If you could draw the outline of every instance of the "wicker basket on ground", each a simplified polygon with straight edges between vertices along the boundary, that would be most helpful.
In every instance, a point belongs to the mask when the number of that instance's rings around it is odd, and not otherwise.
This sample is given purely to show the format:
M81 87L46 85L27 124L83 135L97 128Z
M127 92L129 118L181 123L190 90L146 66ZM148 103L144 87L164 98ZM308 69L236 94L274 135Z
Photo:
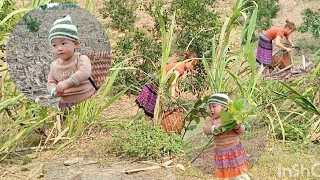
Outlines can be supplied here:
M165 132L169 133L170 132L174 132L180 134L182 130L184 121L183 110L182 108L175 108L173 109L169 109L164 111L163 118L161 122L161 124Z
M110 67L111 61L110 52L108 51L100 51L96 52L91 52L85 53L91 61L92 68L92 72L91 76L94 83L98 89L100 88L102 84L104 84Z
M272 68L279 67L279 69L282 69L291 65L292 64L290 55L288 54L290 53L286 53L281 55L278 55L282 53L281 52L280 50L278 53L273 56L272 57L272 62L271 66L274 67Z

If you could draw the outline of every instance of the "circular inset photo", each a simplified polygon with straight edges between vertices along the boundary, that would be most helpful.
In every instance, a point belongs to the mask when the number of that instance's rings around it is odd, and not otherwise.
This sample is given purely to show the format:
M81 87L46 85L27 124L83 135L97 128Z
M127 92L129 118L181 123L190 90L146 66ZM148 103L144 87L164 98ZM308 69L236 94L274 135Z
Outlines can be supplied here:
M39 7L26 14L15 26L13 31L10 36L7 48L7 57L8 67L10 75L18 89L29 98L33 99L41 105L63 108L70 107L80 103L93 96L105 81L111 64L110 51L110 43L104 29L98 21L93 15L81 8L73 4L67 3L51 3Z

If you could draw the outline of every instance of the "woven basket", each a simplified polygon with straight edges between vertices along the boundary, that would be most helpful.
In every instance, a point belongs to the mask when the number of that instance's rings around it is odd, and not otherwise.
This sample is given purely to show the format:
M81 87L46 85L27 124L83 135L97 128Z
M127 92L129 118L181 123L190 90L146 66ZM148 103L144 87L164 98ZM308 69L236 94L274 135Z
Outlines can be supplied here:
M163 118L163 119L161 122L161 124L163 128L166 133L170 132L174 132L180 134L183 127L184 118L183 113L183 109L181 108L177 108L179 109L168 110L164 111Z
M272 62L271 66L274 68L275 67L280 67L278 68L282 69L286 67L291 65L292 64L291 62L291 58L289 54L287 53L286 53L282 55L278 55L278 53L273 56L272 57Z
M110 52L108 51L100 51L98 52L93 52L85 53L91 61L92 69L92 71L91 76L97 88L100 88L102 84L104 84L110 67L111 61Z

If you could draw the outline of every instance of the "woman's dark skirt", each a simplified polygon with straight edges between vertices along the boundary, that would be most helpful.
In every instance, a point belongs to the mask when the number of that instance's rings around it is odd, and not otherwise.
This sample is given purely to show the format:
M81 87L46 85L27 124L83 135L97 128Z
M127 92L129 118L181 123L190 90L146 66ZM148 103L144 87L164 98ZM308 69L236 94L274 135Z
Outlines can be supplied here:
M153 118L154 114L155 104L156 106L157 94L157 87L152 83L151 83L144 85L144 86L137 99L136 102L139 106L141 108L144 110L145 114Z
M272 40L271 40L263 34L261 35L260 36L257 50L257 54L256 58L257 62L264 65L265 66L270 66L272 62Z

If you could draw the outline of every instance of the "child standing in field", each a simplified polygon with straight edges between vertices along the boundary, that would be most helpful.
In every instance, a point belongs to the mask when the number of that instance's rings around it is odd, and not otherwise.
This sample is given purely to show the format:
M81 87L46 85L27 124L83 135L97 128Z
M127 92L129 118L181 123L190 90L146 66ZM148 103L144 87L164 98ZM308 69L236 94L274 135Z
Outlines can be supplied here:
M177 94L180 95L181 91L178 86L178 81L183 74L184 74L186 70L190 70L194 68L197 64L199 60L193 58L197 58L196 53L187 51L185 51L184 54L184 60L190 59L194 59L193 60L186 62L182 63L176 67L177 63L171 63L166 65L166 73L167 73L174 68L173 72L175 75L175 79L173 79L171 86L170 94L172 98L172 101L176 102L175 101ZM156 104L157 94L157 87L154 83L149 83L145 85L144 86L137 99L136 98L136 103L144 110L145 114L153 118L155 105Z
M257 51L256 59L259 64L261 67L261 69L259 73L263 73L261 72L264 71L268 74L269 73L269 69L272 63L272 54L273 50L272 45L272 41L275 40L275 44L280 48L289 52L293 50L294 45L290 37L289 38L290 34L296 30L294 23L289 21L290 20L286 20L286 23L284 27L273 27L269 29L263 34L260 35ZM281 42L281 38L286 38L289 42L292 48L288 48L284 46ZM266 68L266 70L264 70L264 65Z
M240 141L240 136L245 130L244 124L238 124L234 129L230 131L217 134L216 129L223 125L220 116L221 110L226 110L229 99L228 95L221 93L214 93L208 101L211 119L210 121L206 123L203 130L206 135L214 135L214 142L216 146L214 150L215 177L220 178L246 179L250 179L250 177L245 173L250 169L247 155L245 150Z
M95 90L93 86L88 79L91 75L91 64L90 59L86 56L79 53L75 52L75 49L79 47L80 44L78 36L78 32L76 26L72 24L71 16L67 15L62 18L55 21L49 33L49 41L52 48L54 54L58 59L50 64L50 71L48 77L47 88L51 96L55 97L60 98L59 108L66 108L71 107L89 98L95 94Z

